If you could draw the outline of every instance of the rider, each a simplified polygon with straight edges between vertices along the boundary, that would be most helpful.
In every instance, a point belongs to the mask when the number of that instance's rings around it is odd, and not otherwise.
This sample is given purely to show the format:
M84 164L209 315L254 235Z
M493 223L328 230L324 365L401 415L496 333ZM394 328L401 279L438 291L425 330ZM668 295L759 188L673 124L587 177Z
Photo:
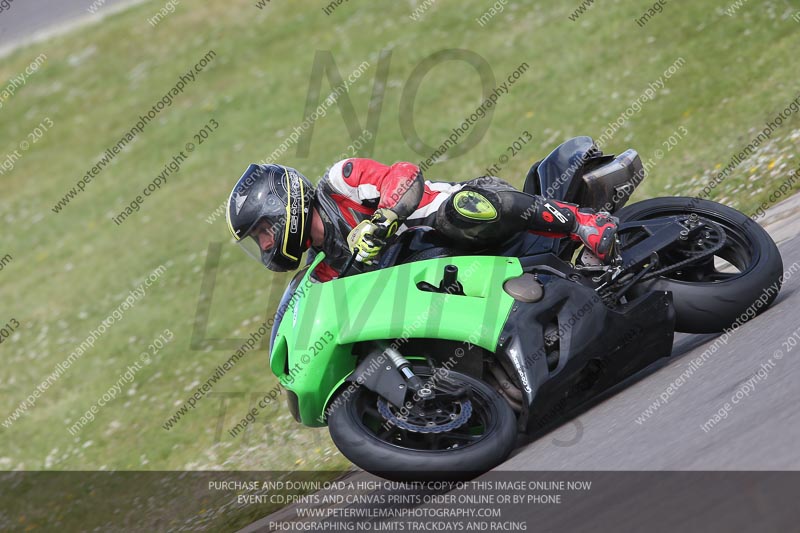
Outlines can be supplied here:
M326 258L313 273L318 281L326 281L337 277L352 254L357 252L356 261L369 266L374 263L387 238L414 226L430 226L453 242L456 248L478 250L500 243L523 231L554 237L570 237L581 242L602 261L610 261L617 228L616 219L605 213L582 209L575 205L523 193L499 178L486 176L459 183L425 181L419 168L412 163L400 162L387 166L371 159L351 158L337 162L329 169L316 187L295 169L275 164L249 165L229 196L227 216L230 231L247 252L273 271L282 272L299 268L302 253L310 248L313 253L324 251Z

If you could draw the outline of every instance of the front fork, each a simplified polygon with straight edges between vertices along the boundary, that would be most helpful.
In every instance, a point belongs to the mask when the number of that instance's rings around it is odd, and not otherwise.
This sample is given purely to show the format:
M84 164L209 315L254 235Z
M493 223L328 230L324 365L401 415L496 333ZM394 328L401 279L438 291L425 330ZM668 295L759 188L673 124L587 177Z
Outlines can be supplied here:
M433 375L428 382L413 372L410 362L393 346L383 343L376 343L376 348L365 357L347 381L355 382L376 393L398 408L408 404L407 398L413 397L412 410L424 411L427 404L435 399L442 401L458 401L469 399L470 393L469 388L452 382L442 375L435 377L435 370L433 359L427 358ZM432 386L434 378L438 384L436 392Z
M410 362L397 350L391 346L387 346L382 350L392 364L401 375L406 383L406 390L410 390L423 400L431 398L433 394L432 389L418 376L413 372Z

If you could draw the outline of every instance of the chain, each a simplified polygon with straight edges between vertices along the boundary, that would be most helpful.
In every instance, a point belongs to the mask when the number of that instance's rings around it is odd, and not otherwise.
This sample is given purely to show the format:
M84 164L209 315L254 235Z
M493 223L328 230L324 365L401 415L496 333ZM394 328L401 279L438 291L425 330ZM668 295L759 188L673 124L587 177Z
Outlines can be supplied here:
M679 262L654 271L644 276L640 281L646 281L670 272L678 270L685 266L696 262L699 260L714 254L725 246L726 238L726 234L723 228L717 224L705 219L702 222L707 225L713 225L719 236L719 242L713 247L698 253L684 260Z

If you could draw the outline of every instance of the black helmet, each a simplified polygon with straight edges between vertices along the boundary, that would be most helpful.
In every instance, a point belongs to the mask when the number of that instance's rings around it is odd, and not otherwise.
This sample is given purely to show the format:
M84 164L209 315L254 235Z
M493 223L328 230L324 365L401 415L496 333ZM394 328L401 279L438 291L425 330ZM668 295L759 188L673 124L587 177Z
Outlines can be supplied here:
M228 226L235 239L248 254L260 261L269 269L279 273L299 268L301 255L308 247L311 217L311 202L314 192L312 183L295 169L274 164L262 165L250 164L233 189L229 198L227 213ZM266 249L261 248L260 238L269 243Z

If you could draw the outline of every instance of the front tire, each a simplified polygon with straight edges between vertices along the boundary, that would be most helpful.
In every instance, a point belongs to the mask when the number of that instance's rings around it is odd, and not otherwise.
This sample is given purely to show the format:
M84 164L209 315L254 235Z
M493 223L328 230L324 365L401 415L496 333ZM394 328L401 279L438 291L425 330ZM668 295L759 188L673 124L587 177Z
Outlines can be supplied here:
M676 315L676 330L689 333L717 333L730 326L742 316L746 320L765 310L776 298L780 288L783 265L777 246L765 230L741 212L716 202L685 197L650 199L630 205L615 213L621 222L634 221L694 213L721 226L726 232L725 246L714 255L733 266L739 272L721 272L715 268L713 258L701 266L690 266L674 275L670 273L638 285L631 291L636 295L653 290L672 291Z
M381 409L385 411L387 403L375 393L359 385L351 395L338 395L341 400L328 417L329 430L336 447L354 464L371 473L390 480L402 481L467 480L489 470L501 463L512 452L516 438L516 418L508 403L491 387L478 379L453 371L447 371L446 378L471 389L470 418L461 426L448 432L430 433L417 433L391 424L387 430L385 416L381 414ZM432 374L428 367L415 367L414 372L428 383ZM462 405L451 411L461 413ZM435 379L432 383L435 391L438 383Z

